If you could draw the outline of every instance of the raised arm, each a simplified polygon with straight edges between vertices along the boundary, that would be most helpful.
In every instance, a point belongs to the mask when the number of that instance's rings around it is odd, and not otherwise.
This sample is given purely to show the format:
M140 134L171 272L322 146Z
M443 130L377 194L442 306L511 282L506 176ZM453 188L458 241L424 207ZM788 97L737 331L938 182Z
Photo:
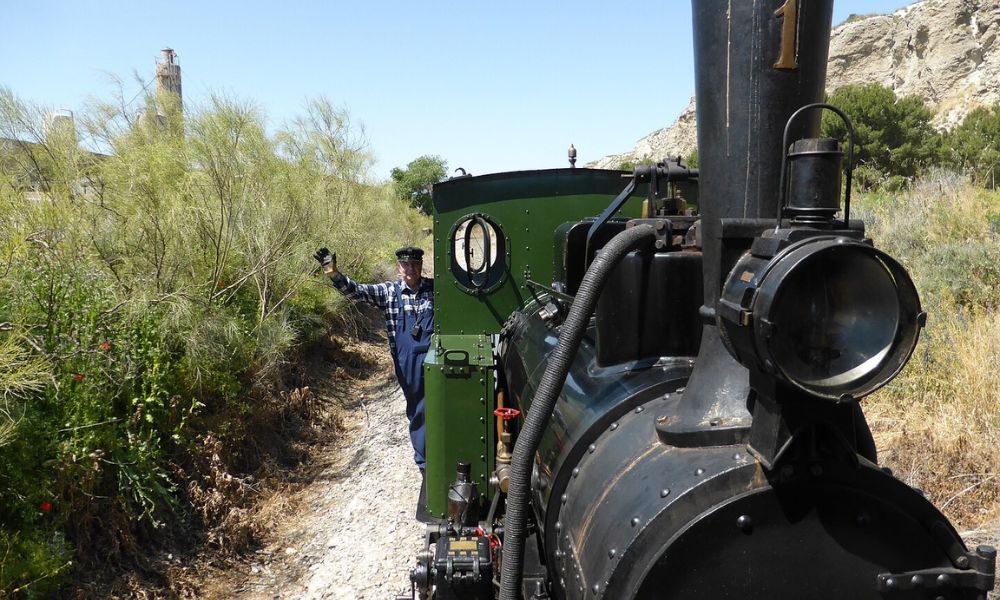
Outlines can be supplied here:
M314 258L319 262L324 272L330 279L334 287L343 294L352 300L365 302L381 309L386 307L391 290L391 282L387 282L375 284L360 284L338 271L336 255L323 246L314 254Z
M356 301L362 301L382 309L386 307L391 290L391 282L387 282L374 284L359 284L347 276L339 272L330 278L332 283L336 289L349 298Z

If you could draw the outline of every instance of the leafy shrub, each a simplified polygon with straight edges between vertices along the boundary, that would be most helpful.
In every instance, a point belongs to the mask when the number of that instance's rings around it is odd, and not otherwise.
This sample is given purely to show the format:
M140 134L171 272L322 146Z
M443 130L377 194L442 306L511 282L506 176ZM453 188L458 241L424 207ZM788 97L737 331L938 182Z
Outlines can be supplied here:
M891 90L878 84L844 86L831 93L827 101L845 112L853 124L856 140L855 155L858 168L856 183L863 189L870 189L887 184L890 189L898 190L905 187L906 182L940 160L943 152L941 135L931 126L932 114L919 97L911 96L898 99ZM847 131L843 121L831 112L825 111L822 118L822 135L842 140L846 150Z
M426 214L431 214L431 186L445 179L447 172L447 162L439 156L424 155L417 158L407 164L405 168L394 167L391 172L391 178L395 184L398 197L402 200L409 202L411 207L415 208Z
M192 510L184 479L210 438L227 448L235 465L248 420L297 345L318 335L343 303L314 272L313 249L326 244L340 251L342 268L365 278L398 244L416 242L426 221L395 198L387 185L371 185L363 179L371 161L344 112L321 100L309 104L307 114L273 135L265 130L263 113L252 105L219 97L182 115L172 99L150 97L132 115L102 104L80 119L81 129L107 153L81 151L75 130L46 135L40 123L43 113L0 88L0 136L11 140L0 151L0 418L0 596L17 589L26 595L47 596L70 576L69 560L82 567L135 560L142 539L152 539L165 524L200 514L222 519L216 512Z
M992 107L980 107L969 113L960 125L950 132L947 138L951 162L957 168L969 174L977 184L996 190L1000 166L1000 104Z

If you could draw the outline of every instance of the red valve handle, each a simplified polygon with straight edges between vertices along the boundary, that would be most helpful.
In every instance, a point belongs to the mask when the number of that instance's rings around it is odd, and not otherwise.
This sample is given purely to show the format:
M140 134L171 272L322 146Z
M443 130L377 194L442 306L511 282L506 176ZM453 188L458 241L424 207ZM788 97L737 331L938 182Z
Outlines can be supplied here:
M513 408L504 407L502 408L498 408L494 411L494 415L504 420L509 420L513 419L517 417L521 414L521 411Z

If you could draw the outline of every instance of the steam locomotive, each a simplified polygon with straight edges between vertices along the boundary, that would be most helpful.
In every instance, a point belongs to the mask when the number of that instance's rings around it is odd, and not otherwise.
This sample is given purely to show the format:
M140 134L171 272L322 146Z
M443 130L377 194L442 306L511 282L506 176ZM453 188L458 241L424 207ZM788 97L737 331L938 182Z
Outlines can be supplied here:
M865 237L864 222L849 218L853 141L841 142L817 137L821 111L838 109L822 104L833 0L693 0L700 170L674 159L627 172L573 168L454 178L434 186L435 331L425 368L427 430L426 509L441 521L428 526L425 548L411 574L413 598L460 599L845 598L984 598L994 584L996 550L986 545L970 551L946 518L922 495L881 468L859 401L897 375L913 350L926 317L907 270Z

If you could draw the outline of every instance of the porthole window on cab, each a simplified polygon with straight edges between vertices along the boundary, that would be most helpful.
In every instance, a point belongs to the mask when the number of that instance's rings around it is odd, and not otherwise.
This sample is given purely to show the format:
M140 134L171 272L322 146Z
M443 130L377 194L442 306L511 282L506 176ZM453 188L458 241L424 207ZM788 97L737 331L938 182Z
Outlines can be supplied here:
M506 269L506 239L500 226L484 214L474 214L461 218L452 229L449 240L451 270L457 285L466 292L473 294L485 293L492 290L502 282Z

